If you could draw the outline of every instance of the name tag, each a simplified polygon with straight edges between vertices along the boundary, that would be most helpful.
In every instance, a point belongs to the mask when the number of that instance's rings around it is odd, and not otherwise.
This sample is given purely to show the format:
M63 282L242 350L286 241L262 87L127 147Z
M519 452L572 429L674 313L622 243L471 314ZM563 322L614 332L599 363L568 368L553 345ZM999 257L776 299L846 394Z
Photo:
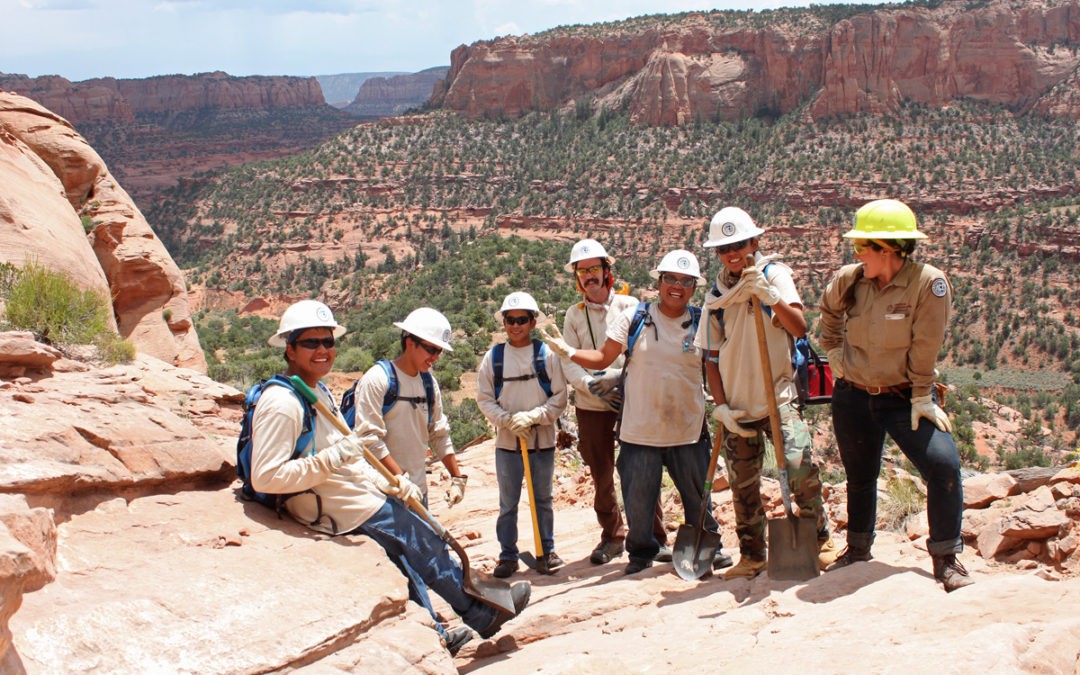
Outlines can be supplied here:
M885 320L902 320L906 318L906 314L896 313L891 313L884 316Z

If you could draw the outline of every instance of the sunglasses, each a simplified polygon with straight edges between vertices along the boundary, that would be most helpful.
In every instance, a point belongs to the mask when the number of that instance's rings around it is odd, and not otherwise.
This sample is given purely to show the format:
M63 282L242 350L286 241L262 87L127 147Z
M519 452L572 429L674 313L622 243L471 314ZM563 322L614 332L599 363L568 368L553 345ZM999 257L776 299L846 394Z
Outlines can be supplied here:
M672 274L663 273L660 277L661 282L673 285L678 285L684 288L688 289L696 287L697 283L696 279L692 277L682 277Z
M335 347L336 341L334 337L326 337L322 338L310 338L298 339L293 344L309 350L314 350L321 346L327 349L331 349Z
M588 267L582 268L576 268L575 273L579 276L586 276L594 274L600 274L603 270L603 264L599 264Z
M720 255L729 253L741 250L745 248L750 244L750 240L746 240L719 246L715 248L717 254Z
M513 317L506 316L502 317L505 324L513 326L514 325L526 325L534 318L530 315L523 316Z
M413 338L413 342L425 350L428 354L432 356L436 356L441 354L443 350L442 348L425 342L417 339Z
M887 249L873 241L867 240L852 240L852 247L856 255L860 255L868 250L872 250L880 252Z

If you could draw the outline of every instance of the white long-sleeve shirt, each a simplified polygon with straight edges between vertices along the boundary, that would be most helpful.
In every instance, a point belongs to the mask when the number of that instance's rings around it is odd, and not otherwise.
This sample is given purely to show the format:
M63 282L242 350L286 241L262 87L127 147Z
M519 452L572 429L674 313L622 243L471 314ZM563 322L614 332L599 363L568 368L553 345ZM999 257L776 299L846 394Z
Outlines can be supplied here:
M533 373L533 347L531 343L523 347L513 347L506 343L504 352L503 375L504 383L498 400L495 399L494 384L493 350L489 350L484 356L478 374L477 402L481 411L497 430L496 446L507 450L518 449L519 445L517 438L507 427L513 413L542 407L542 422L531 431L527 442L529 449L550 448L555 447L556 437L555 423L567 406L567 383L558 356L546 349L545 366L551 380L552 397L548 397L541 387L537 378L521 381L506 381L510 378Z

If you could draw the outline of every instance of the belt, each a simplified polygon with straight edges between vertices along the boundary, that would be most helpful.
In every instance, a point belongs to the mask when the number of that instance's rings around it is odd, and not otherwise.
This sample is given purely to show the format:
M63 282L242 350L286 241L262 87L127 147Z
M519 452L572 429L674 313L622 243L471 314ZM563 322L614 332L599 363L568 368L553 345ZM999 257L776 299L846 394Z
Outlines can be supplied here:
M912 389L912 383L904 383L895 385L881 386L864 385L850 380L844 379L843 381L855 388L866 392L871 395L892 394L904 395Z

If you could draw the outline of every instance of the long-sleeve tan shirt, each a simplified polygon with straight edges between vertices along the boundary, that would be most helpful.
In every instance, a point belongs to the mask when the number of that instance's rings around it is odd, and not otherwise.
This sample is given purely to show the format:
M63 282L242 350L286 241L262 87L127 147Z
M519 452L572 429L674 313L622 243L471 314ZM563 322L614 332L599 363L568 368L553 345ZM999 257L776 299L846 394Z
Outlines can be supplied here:
M637 306L638 300L632 296L611 293L607 302L602 306L582 301L567 309L562 332L568 345L578 349L602 349L607 339L607 329L610 322L627 310ZM567 382L575 389L575 407L592 411L605 411L609 409L603 401L589 391L588 384L594 373L567 359L560 359ZM625 358L621 354L606 370L621 369Z

